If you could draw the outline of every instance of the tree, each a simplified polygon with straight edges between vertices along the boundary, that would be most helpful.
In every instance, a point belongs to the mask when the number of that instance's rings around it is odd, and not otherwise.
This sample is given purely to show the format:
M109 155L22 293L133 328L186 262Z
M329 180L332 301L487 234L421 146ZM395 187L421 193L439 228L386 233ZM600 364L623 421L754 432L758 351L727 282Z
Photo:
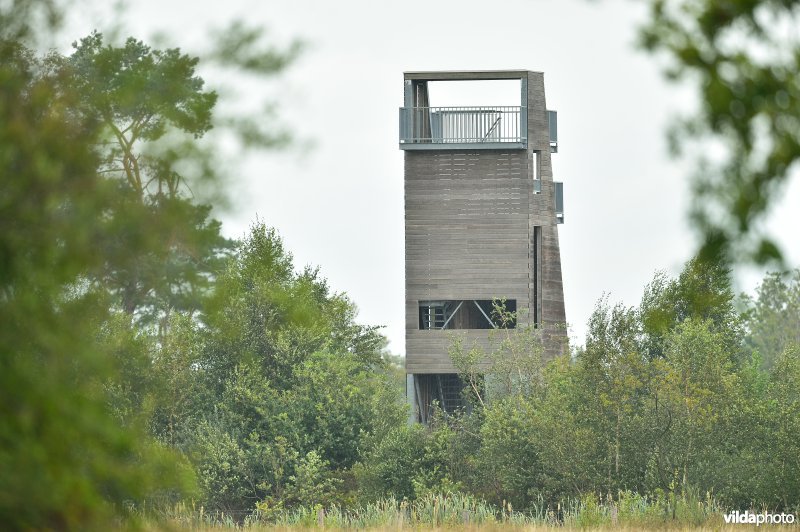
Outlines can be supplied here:
M543 478L540 452L539 431L541 425L538 421L538 402L528 398L512 400L507 398L490 404L485 414L485 419L480 428L481 446L474 459L476 466L476 485L478 493L494 502L508 501L518 508L524 508L529 501L531 493L540 487Z
M579 352L577 357L579 381L582 389L587 391L585 413L593 417L592 426L597 432L597 437L605 440L606 455L602 462L606 465L607 489L630 487L641 472L642 444L647 445L650 435L648 430L638 424L637 414L641 413L643 401L646 397L651 372L647 357L641 348L641 325L637 312L633 309L618 305L609 309L606 299L601 299L590 318L585 349Z
M210 205L195 205L191 189L199 178L214 182L219 178L209 152L196 143L211 126L215 95L193 74L197 60L174 50L159 51L131 38L122 47L104 46L100 33L78 43L72 57L52 53L40 59L24 45L54 27L61 14L58 2L25 0L0 7L0 521L11 528L104 529L119 525L126 509L146 499L180 497L195 494L191 471L184 458L154 440L144 431L148 423L163 443L185 444L186 436L175 429L185 425L202 396L189 403L171 387L197 384L197 324L193 319L228 244L220 236L218 222L210 219ZM245 58L266 58L252 52L256 34L247 32L249 46L237 49ZM177 340L165 333L167 324L182 323ZM134 327L158 322L161 338L153 339L150 327ZM281 65L261 66L275 73ZM175 310L182 314L181 320L171 316ZM232 47L240 36L228 40Z
M171 311L196 311L213 275L221 268L224 254L231 244L220 236L220 222L209 218L211 206L192 203L190 183L202 179L196 170L191 179L187 178L187 168L199 167L209 174L207 157L195 142L212 127L212 112L218 96L214 92L204 90L204 81L194 74L198 59L181 53L178 49L156 50L130 37L120 48L104 44L102 34L96 32L74 44L74 53L67 58L54 54L47 59L53 68L66 74L72 89L81 97L75 110L98 126L101 133L97 149L101 157L98 172L113 184L116 200L98 220L113 229L114 238L99 241L98 246L105 260L93 276L99 285L116 296L121 309L144 324L157 323L163 333ZM125 248L131 240L137 242L142 251L131 258Z
M552 505L557 505L562 498L610 488L608 481L610 449L608 441L613 432L603 429L608 426L598 423L598 413L596 396L582 373L580 366L565 356L552 360L546 369L546 394L537 409L537 414L533 419L536 423L534 430L542 472L537 486L527 494L532 502L535 496L541 496Z
M667 440L662 440L661 455L665 462L667 475L679 475L680 483L684 490L692 486L708 489L714 485L708 482L711 476L703 465L713 462L712 455L718 452L718 447L712 443L717 436L718 419L725 409L732 389L736 386L732 363L720 333L714 332L710 321L690 318L684 321L669 334L666 341L665 358L656 362L656 377L666 418L672 421Z
M126 501L137 501L161 489L191 490L191 483L175 456L154 444L137 425L121 426L107 407L102 382L118 377L107 346L97 340L100 326L107 316L107 301L86 287L83 279L103 261L95 246L98 239L126 238L112 227L97 224L97 214L110 209L114 201L114 188L96 172L100 162L96 149L101 133L95 122L75 111L81 99L59 72L50 72L18 40L0 40L0 209L3 231L0 235L0 521L14 529L43 528L73 529L111 526ZM127 240L125 260L143 251L139 242Z
M319 506L323 507L331 505L336 499L336 492L342 480L332 477L327 461L323 460L317 452L312 450L300 459L295 469L295 474L289 477L291 496L297 504L309 507Z
M465 386L464 394L471 401L486 409L485 396L490 396L492 400L511 397L534 396L541 392L543 363L542 358L544 347L541 331L532 324L524 323L515 312L506 310L505 301L496 299L493 303L492 320L499 324L499 328L490 332L488 339L488 350L475 343L468 348L464 344L462 337L455 335L451 336L451 344L448 350L448 355Z
M782 258L779 248L758 226L795 172L800 153L800 83L796 74L800 67L800 41L795 31L800 3L795 0L759 0L744 2L721 2L714 0L652 0L650 20L641 31L641 43L648 52L666 54L670 65L667 74L674 79L690 79L698 88L700 107L695 115L678 124L672 134L675 147L715 145L724 149L720 160L712 162L707 155L701 155L694 181L694 204L690 215L704 237L701 254L704 258L723 256L763 262Z
M362 501L372 501L382 498L408 499L412 500L430 493L440 493L459 487L450 476L450 453L452 441L459 436L445 423L437 423L432 430L417 424L408 425L398 424L384 437L376 440L373 445L364 452L361 460L354 469L358 480Z
M700 258L694 258L687 262L678 278L670 280L663 274L657 274L654 279L645 289L639 311L641 317L645 348L650 357L662 356L664 349L664 339L668 333L685 320L691 318L710 321L714 331L722 333L727 351L735 359L738 355L741 333L741 322L734 305L734 295L731 287L730 270L719 260L707 260Z
M781 507L796 507L800 498L800 481L794 473L800 465L800 392L800 347L794 345L788 347L777 357L771 377L769 392L774 419L772 436L774 443L770 446L774 453L769 453L769 467L762 473L764 481L771 489L767 489L764 498Z
M277 233L262 222L256 222L229 261L226 269L217 279L215 292L205 308L203 318L208 328L207 358L202 365L220 382L241 362L253 359L258 361L270 381L282 389L291 388L296 370L309 354L319 351L350 352L366 367L381 366L384 341L375 328L358 326L355 322L355 306L342 294L331 294L325 281L319 278L317 270L307 269L300 274L294 273L291 254L287 252Z
M334 494L334 487L352 476L351 469L364 452L405 420L402 403L383 369L381 355L385 340L372 328L355 324L355 308L342 294L332 294L316 269L295 273L292 258L275 231L258 221L234 251L225 270L215 279L215 290L202 314L203 324L185 322L172 333L172 341L163 348L179 352L158 354L155 367L167 362L166 376L174 376L173 382L186 382L194 397L178 411L172 393L157 394L157 434L180 434L175 443L191 456L205 494L206 507L240 515L258 508L264 512L315 500L319 502L343 496L344 490ZM311 485L315 478L328 487L315 491Z
M744 302L746 306L744 314L745 327L747 331L746 343L759 354L765 368L770 369L779 355L791 344L800 344L800 268L786 275L776 273L768 274L756 290L756 298L745 297Z

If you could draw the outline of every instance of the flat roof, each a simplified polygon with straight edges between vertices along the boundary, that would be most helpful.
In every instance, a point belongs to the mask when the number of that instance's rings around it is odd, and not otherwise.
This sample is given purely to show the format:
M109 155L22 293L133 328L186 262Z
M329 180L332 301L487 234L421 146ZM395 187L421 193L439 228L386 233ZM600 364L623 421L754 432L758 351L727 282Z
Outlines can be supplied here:
M530 73L537 73L541 74L541 72L525 70L473 70L469 71L410 71L404 72L404 80L411 80L435 81L454 80L489 80L512 79L520 79L525 77Z

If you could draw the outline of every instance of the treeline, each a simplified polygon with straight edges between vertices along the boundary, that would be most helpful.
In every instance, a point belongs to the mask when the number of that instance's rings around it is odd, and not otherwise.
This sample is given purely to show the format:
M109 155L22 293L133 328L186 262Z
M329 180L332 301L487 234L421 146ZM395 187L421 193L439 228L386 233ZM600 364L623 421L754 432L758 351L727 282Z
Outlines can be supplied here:
M391 362L379 329L358 324L354 303L331 291L316 269L297 270L276 232L257 221L240 241L225 240L209 206L197 200L192 185L218 181L215 150L199 141L214 128L217 97L195 73L198 60L175 50L156 50L135 39L111 47L96 33L76 43L73 53L38 56L6 33L0 45L0 224L0 521L14 529L104 528L146 511L181 504L242 519L249 514L268 522L298 508L346 508L383 498L434 501L437 494L462 492L510 510L557 508L560 501L593 493L613 497L623 491L667 499L706 491L729 506L798 509L799 494L800 275L767 277L753 300L735 300L725 268L693 261L676 280L660 275L647 287L639 308L611 307L603 299L591 319L586 345L571 356L543 363L537 332L523 327L503 331L492 354L454 343L452 356L468 386L469 412L434 415L432 426L408 425L402 374ZM240 42L225 41L226 49L244 63L279 71L286 57L247 52L255 34L239 31ZM246 137L272 143L272 136L230 120ZM488 375L476 365L484 355L496 362Z
M236 249L225 270L216 279L200 318L178 313L170 318L169 333L157 338L125 320L108 337L120 361L132 368L123 374L121 389L110 397L111 406L123 404L133 407L119 418L125 424L144 416L152 437L186 457L195 472L199 490L195 497L210 512L220 512L242 518L254 510L274 511L298 505L343 503L354 490L352 466L392 429L405 423L401 390L389 379L390 371L382 356L386 340L373 328L355 324L355 306L342 295L332 294L313 269L294 274L291 258L273 231L258 223ZM131 350L125 338L138 338L137 349Z
M362 482L376 495L415 498L432 492L465 491L499 505L505 500L518 510L552 504L589 493L613 499L631 491L655 500L712 500L730 509L764 508L797 512L800 507L800 332L800 269L788 277L772 274L763 281L755 298L734 298L727 269L692 260L676 280L659 274L646 288L639 307L611 306L604 297L591 315L585 345L571 355L542 364L539 349L519 349L529 344L530 330L505 331L496 340L498 350L481 354L505 362L488 373L483 384L490 401L473 400L472 413L448 417L441 412L431 428L400 426L368 454L360 469ZM466 346L455 345L453 354L465 380L475 380L478 356Z

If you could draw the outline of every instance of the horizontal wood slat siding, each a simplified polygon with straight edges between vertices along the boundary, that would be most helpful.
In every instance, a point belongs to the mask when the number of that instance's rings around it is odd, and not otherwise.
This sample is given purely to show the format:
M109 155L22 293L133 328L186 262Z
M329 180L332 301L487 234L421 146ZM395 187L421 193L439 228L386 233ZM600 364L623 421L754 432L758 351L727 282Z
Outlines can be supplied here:
M527 310L530 278L529 233L529 216L532 187L529 181L529 162L525 151L510 153L494 152L459 153L428 151L407 151L405 168L406 238L407 344L406 370L411 373L450 373L455 371L447 354L452 334L445 331L418 331L418 301L440 299L489 299L500 297L517 300L518 308ZM488 331L458 331L487 347Z
M460 337L464 348L469 349L475 344L487 351L497 347L502 338L503 331L496 332L492 338L489 331L421 331L417 330L412 332L407 340L407 345L415 354L413 358L406 361L406 369L408 373L456 373L457 371L446 354L451 347L455 338Z

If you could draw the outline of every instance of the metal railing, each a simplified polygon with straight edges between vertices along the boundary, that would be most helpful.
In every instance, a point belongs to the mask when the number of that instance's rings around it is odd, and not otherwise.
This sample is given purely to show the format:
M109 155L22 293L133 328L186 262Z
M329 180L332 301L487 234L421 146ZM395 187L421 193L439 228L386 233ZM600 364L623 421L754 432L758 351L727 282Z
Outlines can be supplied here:
M523 143L523 132L526 128L520 127L524 119L523 107L515 106L495 106L491 107L400 107L400 143L455 144L498 143Z

